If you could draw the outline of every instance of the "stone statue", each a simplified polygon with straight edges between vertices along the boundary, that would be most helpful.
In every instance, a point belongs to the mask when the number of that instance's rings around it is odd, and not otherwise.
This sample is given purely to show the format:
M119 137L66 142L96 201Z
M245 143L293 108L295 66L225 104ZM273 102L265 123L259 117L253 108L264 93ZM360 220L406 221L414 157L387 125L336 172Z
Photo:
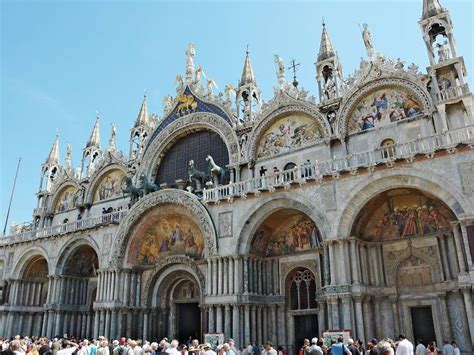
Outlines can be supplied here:
M438 50L438 63L440 63L448 59L449 59L449 51L447 47L447 43L445 40L443 44L437 44Z
M170 113L173 108L173 99L171 95L166 95L163 99L163 107L164 115L166 115Z
M282 58L277 55L274 55L274 61L276 65L276 73L280 87L281 89L285 84L286 80L285 79L285 66Z
M208 164L209 171L211 176L213 180L214 186L219 186L217 185L222 184L223 179L225 175L225 169L221 167L220 167L216 164L215 163L212 157L213 156L208 155L205 160Z
M157 185L149 181L148 177L146 175L142 174L140 177L140 179L142 183L142 189L145 195L149 193L154 192L160 190L160 187Z
M368 26L367 24L363 24L363 28L362 35L365 47L366 47L367 54L370 60L371 58L371 61L374 57L374 49L372 40L371 35L369 31Z
M184 81L182 75L178 74L176 77L175 82L177 85L176 91L178 95L182 95L181 94L184 89Z
M65 165L67 169L72 169L72 157L71 146L68 142L66 145L66 150Z
M210 99L212 99L214 95L213 93L213 89L218 87L213 79L207 79L206 87L207 89L206 97Z
M111 135L109 141L109 150L115 150L116 148L115 139L116 141L116 126L113 124L115 123L111 123Z
M188 179L191 184L194 180L196 183L196 188L197 192L202 190L202 185L206 178L206 174L198 170L194 167L194 160L190 160L188 164Z
M229 107L230 107L232 101L231 101L233 96L235 96L236 92L236 91L232 84L226 84L224 90L226 99L225 100L225 105Z
M187 83L191 83L193 79L194 69L194 61L193 61L195 54L195 48L193 43L189 43L188 46L186 53L186 81Z
M324 93L327 99L330 100L336 97L336 85L332 75L327 78L324 88Z

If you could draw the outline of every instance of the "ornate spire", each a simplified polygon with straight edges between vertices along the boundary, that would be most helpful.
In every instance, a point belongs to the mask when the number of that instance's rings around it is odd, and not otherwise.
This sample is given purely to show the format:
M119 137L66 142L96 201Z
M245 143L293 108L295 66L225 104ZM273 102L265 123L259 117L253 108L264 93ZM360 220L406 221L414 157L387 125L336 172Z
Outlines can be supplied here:
M55 140L53 144L50 152L45 162L45 164L56 165L58 165L59 161L59 133L57 133L56 136Z
M147 108L147 96L145 93L144 96L140 110L135 123L134 127L145 126L149 126L149 118Z
M335 51L334 51L332 43L327 32L325 23L323 18L323 20L322 24L323 28L321 38L319 54L318 55L318 61L320 61L328 58L334 55L335 55Z
M441 13L445 11L445 10L441 5L438 0L423 0L423 8L422 19L426 19Z
M95 147L99 149L100 149L100 145L99 126L99 115L97 112L96 121L90 137L87 143L86 148L91 147Z
M242 86L248 84L252 84L256 85L256 80L252 66L249 54L249 50L247 46L245 62L244 65L240 82L240 86Z

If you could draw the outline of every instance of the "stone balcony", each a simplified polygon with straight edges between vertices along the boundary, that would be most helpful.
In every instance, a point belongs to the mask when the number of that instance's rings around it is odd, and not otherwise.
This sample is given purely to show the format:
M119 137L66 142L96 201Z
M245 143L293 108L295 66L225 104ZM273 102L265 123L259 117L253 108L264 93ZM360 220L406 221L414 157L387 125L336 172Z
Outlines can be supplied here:
M438 93L436 95L439 102L443 101L447 101L452 99L455 98L470 94L469 88L467 83L465 83L465 84L457 86L453 86L444 90L442 90Z
M264 191L273 191L278 188L288 189L295 184L302 185L309 181L317 181L322 184L324 177L339 178L343 173L357 174L358 169L366 169L372 172L377 165L386 165L391 168L397 161L403 160L409 162L413 162L416 156L423 155L431 159L437 151L447 151L452 154L459 145L467 145L474 149L474 125L473 125L442 133L435 134L404 143L387 146L368 151L352 154L339 158L297 166L293 169L275 173L209 189L203 190L203 202L207 203L212 202L217 203L222 200L232 201L235 197L245 198L250 194L258 196Z
M127 214L128 210L123 210L114 212L94 217L86 218L72 222L62 224L43 228L34 229L24 232L0 238L0 245L24 242L44 238L55 235L59 235L78 231L96 227L100 225L105 225L113 223L117 223L123 219Z

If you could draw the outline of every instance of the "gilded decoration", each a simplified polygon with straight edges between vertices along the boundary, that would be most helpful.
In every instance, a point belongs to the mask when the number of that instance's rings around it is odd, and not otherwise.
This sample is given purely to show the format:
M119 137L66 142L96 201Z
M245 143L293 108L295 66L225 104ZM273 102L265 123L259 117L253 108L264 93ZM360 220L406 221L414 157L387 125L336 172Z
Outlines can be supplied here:
M349 125L349 131L350 133L377 127L384 126L391 123L422 114L422 107L417 98L406 90L400 88L384 87L370 93L363 97L355 106L350 116Z
M102 201L105 200L120 196L122 195L122 184L126 175L120 170L113 170L102 177L94 193L94 202Z
M201 231L195 222L181 206L171 204L156 209L148 214L146 218L136 230L128 251L128 261L134 265L151 265L156 264L159 259L171 255L186 255L196 259L202 258L204 249L204 239Z
M356 222L355 226L356 230L355 235L361 235L364 240L393 240L411 237L421 237L441 233L449 233L451 229L449 222L455 219L450 210L442 203L413 189L394 189L382 194L368 203L363 209Z
M313 221L306 215L298 211L292 210L284 210L275 213L268 217L257 230L254 235L251 250L258 255L271 256L277 256L307 251L320 245L320 240L317 228Z
M320 122L308 115L301 113L289 113L277 119L274 123L270 125L262 135L257 145L257 158L262 158L282 154L294 149L298 148L319 140L325 135L325 131Z
M67 186L61 193L56 203L55 209L54 209L56 213L67 211L74 208L75 206L75 197L78 189L74 186Z

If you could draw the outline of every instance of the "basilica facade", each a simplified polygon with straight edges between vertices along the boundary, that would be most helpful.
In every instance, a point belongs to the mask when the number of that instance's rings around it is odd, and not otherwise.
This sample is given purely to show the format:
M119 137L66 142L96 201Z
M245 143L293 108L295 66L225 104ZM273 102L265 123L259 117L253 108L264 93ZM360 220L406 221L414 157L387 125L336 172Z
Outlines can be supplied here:
M201 78L202 68L195 65L195 47L187 46L185 74L176 76L176 95L164 97L164 116L148 115L146 96L130 133L130 150L127 156L116 148L114 127L106 150L100 146L98 117L83 152L81 168L73 167L69 145L64 162L59 160L59 136L42 167L33 224L13 226L11 234L0 241L0 336L73 334L82 337L127 337L154 340L166 336L182 340L217 332L233 338L239 347L268 340L296 351L304 338L320 335L322 331L347 329L354 338L395 337L400 333L427 341L456 340L464 354L472 353L474 334L473 298L474 272L474 139L473 98L465 78L467 74L463 58L457 51L449 12L436 0L424 0L420 25L430 65L424 73L415 65L388 58L375 51L368 26L364 24L361 43L368 53L354 73L344 77L342 65L323 23L320 49L315 62L319 98L313 97L295 81L288 81L284 60L275 55L276 86L272 100L263 102L248 50L240 81L235 87L229 84L221 94L215 94L213 80Z

